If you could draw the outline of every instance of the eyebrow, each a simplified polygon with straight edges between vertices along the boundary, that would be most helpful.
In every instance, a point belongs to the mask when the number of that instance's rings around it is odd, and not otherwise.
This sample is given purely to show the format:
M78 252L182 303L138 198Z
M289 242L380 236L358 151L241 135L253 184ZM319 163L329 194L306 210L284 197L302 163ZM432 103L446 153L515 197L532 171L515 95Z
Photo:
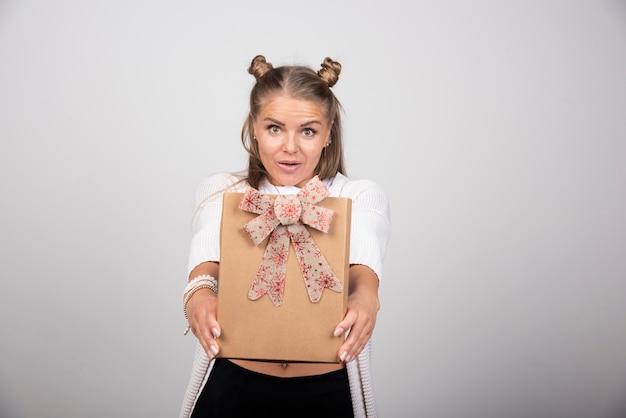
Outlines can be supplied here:
M281 126L285 126L285 124L284 123L270 117L266 117L265 119L264 117L264 121L269 121L277 125ZM308 121L300 125L300 127L304 127L313 124L317 124L322 125L322 123L320 121L316 120L310 120L312 121Z

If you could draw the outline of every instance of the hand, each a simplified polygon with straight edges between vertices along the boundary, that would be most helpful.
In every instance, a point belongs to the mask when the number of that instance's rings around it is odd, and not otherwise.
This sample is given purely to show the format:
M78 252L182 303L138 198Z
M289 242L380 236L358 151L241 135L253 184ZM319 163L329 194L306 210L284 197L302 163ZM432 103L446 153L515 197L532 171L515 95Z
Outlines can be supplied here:
M190 328L206 352L208 357L212 359L219 351L219 346L216 340L221 335L221 328L217 322L216 318L217 312L217 295L211 290L207 288L203 288L196 291L192 296L187 303L186 310ZM190 274L190 279L205 274L218 278L219 268L219 264L215 262L204 262L195 267Z
M352 265L350 268L350 292L348 298L347 312L343 320L339 323L334 332L335 337L346 333L346 329L350 331L346 340L340 348L338 353L339 357L343 362L348 363L358 356L371 337L375 326L377 314L380 308L378 296L378 277L370 268L363 265Z
M216 319L217 307L217 295L210 289L204 288L196 291L189 300L187 304L187 314L191 330L198 339L210 359L219 353L219 346L216 340L221 333L221 329Z

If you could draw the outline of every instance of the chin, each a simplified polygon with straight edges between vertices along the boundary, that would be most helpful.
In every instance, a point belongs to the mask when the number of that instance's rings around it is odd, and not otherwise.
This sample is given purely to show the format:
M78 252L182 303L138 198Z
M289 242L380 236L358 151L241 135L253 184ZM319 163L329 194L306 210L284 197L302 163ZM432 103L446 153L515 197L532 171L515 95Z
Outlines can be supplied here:
M271 182L277 186L298 186L298 184L303 183L307 183L303 180L301 180L286 178L277 178L273 177Z

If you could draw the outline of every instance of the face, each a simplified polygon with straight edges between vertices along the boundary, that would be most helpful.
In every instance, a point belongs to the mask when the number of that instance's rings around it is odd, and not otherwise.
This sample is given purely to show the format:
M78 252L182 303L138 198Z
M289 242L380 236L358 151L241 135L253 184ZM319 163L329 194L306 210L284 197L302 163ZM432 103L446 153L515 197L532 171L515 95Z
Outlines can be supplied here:
M268 180L273 184L279 186L292 186L303 187L314 175L314 171L321 157L322 152L327 143L330 136L331 126L320 106L315 102L297 99L281 95L269 97L261 112L253 122L254 134L258 143L260 158L267 171Z

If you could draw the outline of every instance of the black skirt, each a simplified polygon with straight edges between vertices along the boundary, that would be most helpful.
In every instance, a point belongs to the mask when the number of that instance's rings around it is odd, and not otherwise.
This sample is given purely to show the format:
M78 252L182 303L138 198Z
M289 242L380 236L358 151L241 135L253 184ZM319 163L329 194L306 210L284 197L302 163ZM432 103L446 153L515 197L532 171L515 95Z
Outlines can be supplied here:
M221 418L268 417L283 418L304 417L353 418L353 412L347 372L346 368L320 375L284 378L263 374L246 369L224 359L216 359L212 371L194 408L191 418Z

